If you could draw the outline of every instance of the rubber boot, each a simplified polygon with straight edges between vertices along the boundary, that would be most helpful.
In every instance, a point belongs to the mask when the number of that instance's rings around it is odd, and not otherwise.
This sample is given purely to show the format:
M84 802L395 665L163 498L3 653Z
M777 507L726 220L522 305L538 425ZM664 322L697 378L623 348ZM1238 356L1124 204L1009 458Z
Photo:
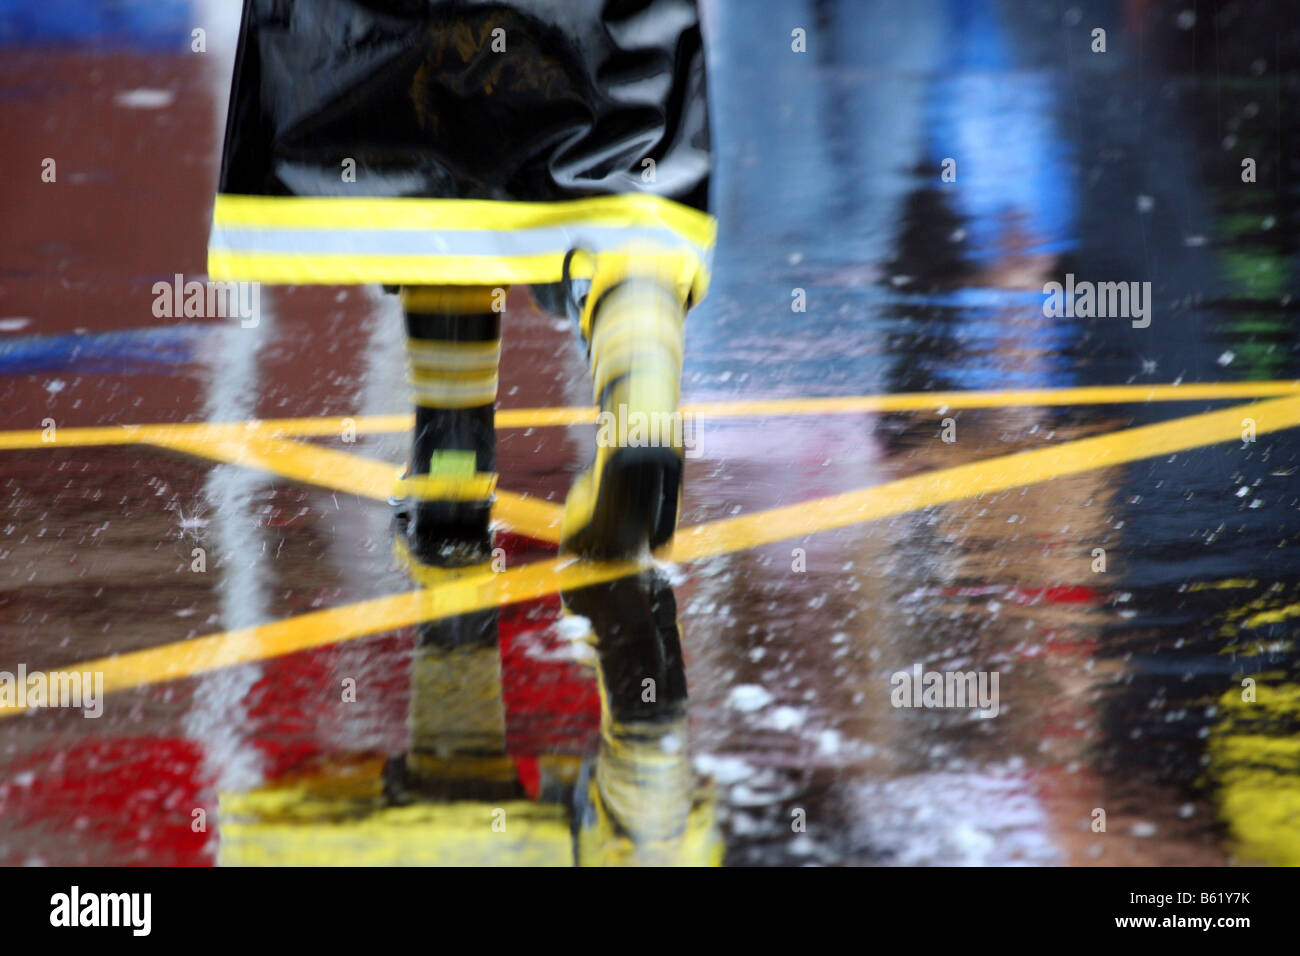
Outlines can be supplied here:
M491 552L490 515L496 483L494 415L500 348L500 314L494 310L506 290L492 287L404 287L401 293L406 322L410 381L416 407L411 459L405 474L399 480L393 496L401 535L399 541L417 561L436 564L482 561Z
M662 546L672 538L677 524L683 470L684 424L678 412L684 331L685 292L666 272L657 269L654 255L613 257L600 264L582 307L582 332L587 343L596 401L600 409L594 465L577 478L566 500L561 536L561 551L598 559L627 559Z

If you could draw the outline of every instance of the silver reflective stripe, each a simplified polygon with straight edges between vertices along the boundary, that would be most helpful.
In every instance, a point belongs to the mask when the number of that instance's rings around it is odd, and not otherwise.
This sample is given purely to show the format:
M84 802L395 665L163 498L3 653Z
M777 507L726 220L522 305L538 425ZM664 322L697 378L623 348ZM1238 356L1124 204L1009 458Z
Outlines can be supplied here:
M426 378L416 374L408 378L418 404L434 407L469 407L491 403L495 400L498 387L497 374L479 375L464 379L444 378Z
M425 372L464 373L484 373L495 374L498 366L501 348L500 340L485 343L439 342L428 340L408 340L407 351L413 367Z
M210 238L211 249L242 253L370 255L399 256L465 256L506 257L563 254L574 248L605 252L633 242L649 242L676 249L689 250L707 264L711 253L691 243L669 229L589 226L551 227L509 231L481 230L266 229L214 226Z

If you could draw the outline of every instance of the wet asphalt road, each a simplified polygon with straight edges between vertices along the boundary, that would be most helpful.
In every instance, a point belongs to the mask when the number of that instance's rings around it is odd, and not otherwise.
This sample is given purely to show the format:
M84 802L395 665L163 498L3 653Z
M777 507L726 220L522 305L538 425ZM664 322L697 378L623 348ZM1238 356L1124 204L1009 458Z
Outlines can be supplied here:
M732 864L1211 864L1300 861L1300 479L1300 416L1287 405L1282 428L1209 440L1204 415L1247 400L1097 401L1076 401L699 419L700 456L689 460L683 526L722 521L922 475L1174 420L1172 449L999 488L964 472L958 493L859 523L832 522L751 548L716 547L641 575L342 642L322 623L310 648L111 692L98 719L53 709L0 718L0 861L6 864L280 862L724 862ZM684 392L695 403L924 392L1283 382L1300 380L1296 311L1300 32L1281 9L1207 2L736 2L708 4L720 235L712 293L689 318ZM264 288L260 325L152 315L154 281L201 276L237 10L215 2L128 5L139 20L24 16L0 2L0 168L7 228L0 237L0 430L135 424L399 415L408 411L399 305L373 288ZM153 446L60 442L0 449L0 670L52 670L408 591L383 501ZM572 332L519 288L509 296L500 408L586 406L590 390ZM558 504L591 450L592 427L535 425L499 431L501 488ZM915 667L998 675L998 713L893 706L891 675ZM1044 316L1044 283L1078 280L1150 282L1150 319ZM363 429L355 444L327 431L312 444L400 465L406 436ZM503 530L498 541L509 569L550 558L554 545ZM182 53L193 24L206 26L208 53ZM661 690L657 708L641 706L646 676ZM39 179L44 157L58 160L57 183ZM1107 52L1092 53L1094 27L1107 30ZM807 53L791 51L793 29L806 30Z

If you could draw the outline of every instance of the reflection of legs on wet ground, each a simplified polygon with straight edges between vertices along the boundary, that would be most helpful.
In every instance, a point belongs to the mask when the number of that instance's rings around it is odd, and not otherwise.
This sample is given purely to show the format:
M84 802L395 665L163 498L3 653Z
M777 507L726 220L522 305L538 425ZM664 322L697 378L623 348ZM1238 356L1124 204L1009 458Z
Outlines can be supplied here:
M496 482L494 416L500 349L500 314L496 310L505 289L489 287L415 287L401 290L406 323L410 381L415 403L415 425L409 466L397 489L398 516L405 543L418 561L457 564L456 553L469 563L490 553L489 525L491 504Z
M581 863L716 863L720 853L710 800L697 791L687 744L686 692L674 596L665 579L652 572L561 595L568 609L591 620L596 641L602 709L600 749L578 797L577 851ZM501 328L492 287L403 289L411 378L416 410L410 465L399 484L399 558L415 582L433 591L492 580L490 510L496 480L493 417ZM675 528L683 452L680 435L667 426L654 435L636 432L638 416L659 416L671 424L678 402L685 294L653 272L654 260L624 260L598 273L580 315L599 405L616 423L603 431L593 467L578 480L566 505L564 547L585 555L634 554L667 541ZM519 800L524 796L514 758L506 750L497 608L491 607L423 624L412 664L411 749L403 758L388 761L385 778L388 795L400 803L432 799Z
M506 727L498 633L498 612L496 607L422 624L412 662L409 719L411 744L402 766L389 766L389 785L405 792L450 799L521 799L524 795L514 763L506 752ZM491 574L489 565L475 565L456 572L442 572L451 576ZM415 577L426 586L438 586L429 576L442 570L425 568Z
M595 638L602 706L600 747L586 792L580 793L579 860L583 865L613 865L631 863L716 864L722 853L712 819L712 802L707 793L698 793L689 757L686 686L675 598L666 580L653 571L561 594L566 611L588 618Z

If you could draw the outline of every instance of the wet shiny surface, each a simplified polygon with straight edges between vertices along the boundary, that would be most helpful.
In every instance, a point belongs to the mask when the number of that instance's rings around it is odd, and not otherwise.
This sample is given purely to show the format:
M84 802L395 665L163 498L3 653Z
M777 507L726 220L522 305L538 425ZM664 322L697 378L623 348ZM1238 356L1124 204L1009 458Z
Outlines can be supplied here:
M0 718L0 863L566 862L1203 864L1300 861L1296 622L1300 622L1300 418L1293 393L1276 390L1219 399L1015 401L904 410L698 416L699 456L688 461L683 527L708 524L650 571L611 582L561 563L547 540L501 531L504 569L414 587L393 551L386 491L323 466L312 483L233 463L258 437L246 429L197 449L65 439L0 446L0 670L54 670L133 651L169 648L185 675L168 679L156 655L127 674L97 720L53 708ZM1057 3L912 2L707 5L721 237L711 295L689 318L684 392L691 403L920 392L1282 382L1300 378L1293 292L1297 265L1294 140L1299 37L1293 26L1229 3L1188 23L1180 4L1129 2L1103 14ZM94 38L57 36L0 8L0 155L32 175L6 176L0 256L0 429L11 432L130 424L352 417L358 439L330 427L299 441L399 466L407 436L367 417L407 413L400 306L374 288L264 288L260 325L153 317L153 282L201 276L234 26L228 5L159 5L152 27L100 25ZM509 298L499 406L508 410L587 405L591 394L572 331L517 288ZM501 489L557 505L589 454L594 428L541 422L499 430ZM891 675L915 666L999 674L999 715L891 706ZM1151 281L1151 321L1043 317L1043 286L1070 273L1091 281ZM1018 480L1004 456L1057 448L1045 475ZM184 49L191 20L208 28L207 55L158 51ZM371 600L361 621L303 615ZM202 668L195 639L231 633ZM884 502L837 496L895 481ZM905 481L970 465L943 487ZM1109 53L1089 51L1093 19L1108 30ZM1188 419L1132 443L1123 430ZM39 181L42 157L58 159L58 182ZM1236 419L1258 418L1257 440L1244 442ZM1257 159L1257 182L1241 182L1241 157ZM808 53L790 52L793 28L807 30ZM957 158L957 182L939 179L946 157Z

